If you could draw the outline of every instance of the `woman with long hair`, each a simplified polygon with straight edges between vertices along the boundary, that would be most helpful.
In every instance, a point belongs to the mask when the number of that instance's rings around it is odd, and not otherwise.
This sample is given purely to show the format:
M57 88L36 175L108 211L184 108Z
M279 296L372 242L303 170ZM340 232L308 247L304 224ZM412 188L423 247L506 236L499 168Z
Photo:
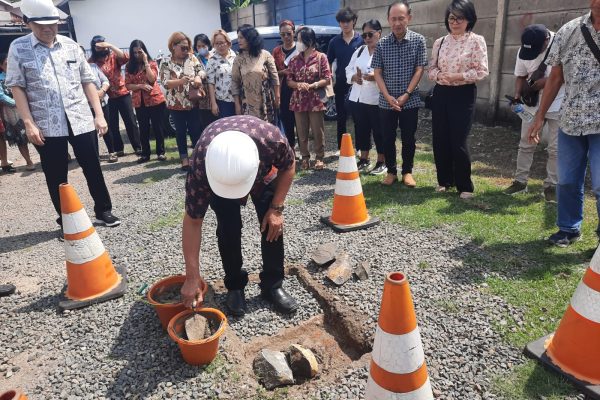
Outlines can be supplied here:
M383 144L383 137L378 105L380 92L374 77L374 72L370 65L374 52L381 37L382 27L378 20L373 19L364 23L362 27L362 37L366 44L360 47L354 52L346 69L347 82L352 85L349 97L352 107L355 130L356 149L360 151L360 159L358 163L358 171L369 172L374 175L380 175L386 172ZM373 138L377 152L377 161L373 169L369 171L370 164L369 157L369 152L371 148L371 134Z
M232 77L232 69L236 54L231 48L231 41L224 30L220 29L214 32L212 41L215 51L207 65L207 79L209 87L209 93L211 101L211 111L215 117L221 118L235 115L235 104L231 89Z
M187 145L187 136L189 133L193 147L202 133L199 112L194 99L190 99L190 92L197 88L199 96L206 96L202 88L202 78L206 75L201 63L194 55L192 49L192 42L189 37L182 32L174 32L168 40L168 47L171 54L160 64L160 80L166 91L166 103L175 124L177 146L181 162L181 170L189 171L189 163Z
M143 152L137 162L141 163L149 161L151 152L150 145L150 123L155 135L157 157L159 161L166 161L162 121L165 111L165 98L157 82L158 72L158 66L149 54L145 45L142 41L136 39L131 42L129 50L130 59L126 66L125 82L127 87L132 93L132 101L135 108L140 131L140 139Z
M453 0L446 10L445 24L449 34L434 41L428 77L435 83L432 100L432 124L433 150L436 167L438 185L435 191L444 192L455 185L462 199L469 199L473 197L474 187L471 177L471 163L467 141L471 128L477 95L476 83L489 75L487 51L485 38L472 32L477 20L474 4L469 0Z
M280 104L280 85L274 60L271 54L263 48L263 39L255 28L250 25L242 25L238 30L238 41L240 53L235 59L232 69L232 92L235 103L236 114L251 115L274 124L276 111Z
M295 24L290 20L282 20L279 25L279 32L282 40L282 44L274 48L272 53L274 58L281 84L281 97L280 116L285 134L291 147L294 148L296 141L295 139L296 135L294 130L295 126L295 119L294 114L289 108L292 91L287 84L286 78L289 74L288 66L291 58L297 54L295 39Z
M317 43L315 31L308 27L304 27L297 32L297 42L296 46L299 54L292 58L288 66L289 72L287 79L287 84L293 91L290 102L289 110L294 111L300 151L302 159L301 170L308 170L310 166L310 154L308 148L309 129L311 130L314 138L316 158L314 168L321 171L324 167L324 116L325 106L322 100L321 92L328 86L331 80L331 73L326 55L316 50Z
M197 101L200 116L201 128L202 133L206 127L217 119L212 112L212 105L211 98L209 95L209 86L206 78L207 74L206 70L208 61L213 57L213 48L210 40L207 35L200 33L194 37L194 53L196 57L201 64L204 70L203 75L203 89L206 95Z

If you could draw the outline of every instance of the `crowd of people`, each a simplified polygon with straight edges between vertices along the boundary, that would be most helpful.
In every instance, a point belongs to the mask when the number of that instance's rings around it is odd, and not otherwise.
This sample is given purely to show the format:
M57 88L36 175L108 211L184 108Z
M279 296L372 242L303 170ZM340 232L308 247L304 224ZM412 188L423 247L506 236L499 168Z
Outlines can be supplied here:
M5 140L18 145L29 169L33 169L26 142L32 143L39 152L50 195L61 225L58 185L67 181L68 141L88 181L97 221L111 227L121 222L114 214L98 156L98 136L103 136L112 163L125 153L119 127L119 114L125 125L127 136L141 163L151 160L150 128L154 133L157 160L166 161L162 119L166 108L174 121L181 170L188 171L183 243L188 278L182 292L188 306L200 298L199 252L202 220L209 205L217 213L219 246L225 269L229 311L241 316L245 305L243 290L248 278L242 270L240 204L251 195L261 222L263 259L263 296L284 312L292 312L299 306L282 288L283 277L283 203L297 168L321 170L325 167L325 102L334 95L337 109L337 140L347 131L347 112L353 115L359 171L384 176L382 184L390 186L399 181L410 189L418 185L413 174L419 108L423 105L418 85L424 75L434 84L425 101L432 114L433 153L437 175L437 192L447 192L455 186L462 200L474 197L468 141L476 105L477 83L489 76L486 38L473 32L478 18L472 0L452 0L443 14L448 34L436 39L428 59L425 36L409 29L412 18L411 6L406 0L392 1L386 12L391 32L384 36L380 20L366 20L357 33L358 14L347 6L335 15L342 31L329 42L327 55L319 51L316 32L308 26L298 27L288 19L279 24L281 44L270 53L264 49L262 37L254 27L246 24L237 29L238 53L233 52L231 39L225 31L196 35L192 41L184 32L174 32L168 39L169 56L156 63L141 39L132 40L127 53L98 35L91 39L91 56L87 61L78 43L57 34L58 12L50 0L23 0L21 8L32 34L16 39L2 60L0 101L3 109L19 115L16 122L3 110L4 132L0 141L0 160L3 172L15 170L7 161ZM542 25L528 26L523 32L515 70L516 78L514 104L524 103L533 120L524 118L514 183L504 191L510 195L526 190L532 157L543 128L549 156L543 195L548 202L558 202L558 232L549 238L552 243L563 247L579 239L583 210L583 185L588 159L591 167L592 187L600 208L600 113L600 58L598 49L600 25L600 0L590 0L591 12L568 23L555 34ZM402 145L401 166L397 166L396 140L398 128ZM369 159L373 141L377 153L374 166ZM196 150L189 156L188 135ZM308 139L313 139L312 156Z

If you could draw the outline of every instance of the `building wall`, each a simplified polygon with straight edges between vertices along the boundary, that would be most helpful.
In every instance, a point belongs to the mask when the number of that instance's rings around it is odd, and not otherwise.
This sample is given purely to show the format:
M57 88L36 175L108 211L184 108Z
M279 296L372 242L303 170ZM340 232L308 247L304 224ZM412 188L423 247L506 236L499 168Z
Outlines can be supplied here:
M107 41L121 48L128 48L132 40L137 39L143 40L152 56L156 57L160 49L165 54L169 53L167 46L168 37L175 31L182 31L192 38L195 34L204 33L210 34L221 27L219 0L109 0L72 0L69 4L78 41L87 49L91 39L95 34L100 34L106 37ZM109 10L120 10L116 14Z

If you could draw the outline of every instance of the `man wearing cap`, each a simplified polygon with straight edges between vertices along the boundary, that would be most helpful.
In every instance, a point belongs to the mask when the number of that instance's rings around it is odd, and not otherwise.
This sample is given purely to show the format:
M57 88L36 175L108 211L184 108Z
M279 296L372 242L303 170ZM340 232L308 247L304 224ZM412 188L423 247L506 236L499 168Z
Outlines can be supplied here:
M59 185L68 181L68 160L67 143L71 143L76 157L86 178L91 195L95 203L94 207L96 222L109 226L120 225L120 220L112 214L111 200L104 179L95 145L94 135L103 135L108 131L94 82L94 75L78 44L69 38L57 34L59 17L58 10L50 0L23 0L20 6L26 23L32 33L14 40L9 48L6 85L12 89L17 109L25 125L27 137L38 149L50 196L58 216L57 222L62 226L60 210ZM91 116L90 104L97 117Z
M241 237L242 222L240 207L245 204L248 196L252 198L260 224L261 238L262 268L260 283L262 297L273 304L276 310L286 314L294 312L299 305L282 287L284 276L283 213L285 198L291 186L295 171L295 158L293 150L277 127L251 116L235 116L218 120L207 127L198 141L191 160L186 185L186 212L183 223L183 250L186 266L186 280L181 291L184 303L188 308L202 301L199 255L201 244L201 230L204 217L209 205L216 213L218 245L225 272L225 285L228 290L226 304L232 315L243 316L246 307L244 289L248 282L248 274L243 268Z
M545 66L546 57L551 49L554 38L554 32L549 31L544 25L536 24L525 27L521 40L522 45L518 52L514 73L516 77L514 98L519 101L525 91L542 91L552 67L546 68L545 73L541 73ZM556 161L557 157L557 144L560 106L564 95L564 90L562 86L556 98L552 103L544 119L544 138L547 142L547 149L548 157L546 167L547 174L544 184L543 196L547 202L556 202L556 185L558 181ZM517 166L514 180L510 186L504 190L505 194L512 195L527 191L527 186L529 174L537 144L529 142L529 130L531 123L522 120L521 136L517 158ZM537 110L537 106L527 107L533 115Z
M546 115L560 88L564 83L565 89L565 96L562 102L558 138L558 146L557 225L559 230L547 239L551 244L564 247L580 239L584 205L584 187L587 165L589 160L592 190L596 199L597 216L600 217L600 25L600 0L590 0L590 12L567 23L556 33L553 45L547 60L548 64L553 66L540 102L540 106L529 131L530 141L537 143ZM595 232L600 236L600 225Z

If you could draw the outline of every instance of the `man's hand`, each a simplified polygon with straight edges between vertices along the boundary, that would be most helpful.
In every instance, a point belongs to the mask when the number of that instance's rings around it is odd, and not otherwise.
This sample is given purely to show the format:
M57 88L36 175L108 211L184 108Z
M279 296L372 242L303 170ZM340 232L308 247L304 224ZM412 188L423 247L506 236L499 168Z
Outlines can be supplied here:
M29 141L33 144L39 146L43 146L45 141L44 137L42 133L34 122L30 122L25 124L26 130L26 134Z
M530 86L531 89L535 91L539 91L543 89L546 83L547 78L541 78L537 80L536 80L533 85Z
M201 284L202 280L200 276L194 277L187 276L185 281L181 289L181 294L184 306L188 308L194 308L200 306L203 301L202 287Z
M261 229L261 233L264 233L267 228L268 230L266 241L271 242L278 240L283 233L283 225L284 219L282 214L270 208L265 215L262 222Z
M394 111L401 111L401 107L399 104L397 99L390 95L388 95L386 99Z
M400 110L406 104L410 98L410 95L406 93L404 93L404 94L399 97L398 97L397 101L399 106L400 106Z
M531 144L535 143L537 145L540 141L540 136L539 136L544 124L544 118L537 115L536 113L536 116L529 129L528 134L528 142Z
M108 131L108 127L105 119L103 115L101 114L96 116L94 119L95 128L98 133L100 136L104 136L107 132Z

